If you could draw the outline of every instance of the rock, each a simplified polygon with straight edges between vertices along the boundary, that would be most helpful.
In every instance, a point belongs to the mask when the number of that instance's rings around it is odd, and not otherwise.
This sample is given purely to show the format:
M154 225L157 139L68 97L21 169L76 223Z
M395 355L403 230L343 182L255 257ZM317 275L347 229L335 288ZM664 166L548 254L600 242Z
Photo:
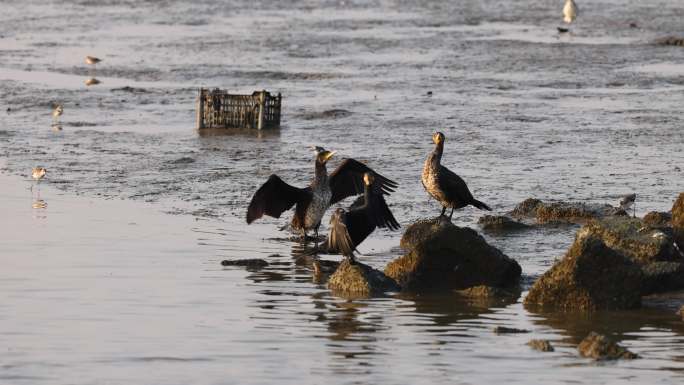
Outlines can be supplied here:
M499 335L502 334L519 334L528 333L531 331L523 329L511 328L502 326L498 326L493 329L494 333Z
M647 295L655 293L660 293L684 288L684 263L676 262L658 261L642 266L643 276L642 291L642 295Z
M556 223L577 223L581 224L591 219L602 218L612 216L627 216L626 212L620 208L614 207L607 204L597 204L573 202L563 202L545 203L539 199L529 198L517 205L510 213L513 218L521 220L534 220L537 224Z
M682 37L672 36L668 36L666 37L660 38L654 41L656 45L677 46L684 46L684 38Z
M513 231L524 230L532 227L519 221L514 220L507 216L501 216L485 215L479 218L478 223L484 231L497 232Z
M221 263L222 266L238 266L252 268L259 268L264 267L269 265L269 263L262 259L240 259L238 260L223 260Z
M628 258L607 247L604 242L595 237L588 236L582 237L578 235L575 241L565 256L533 284L524 302L527 307L536 305L564 311L590 311L602 309L626 309L639 307L641 303L641 293L642 273L640 268Z
M671 226L672 214L668 212L657 212L653 211L648 213L643 217L643 224L652 228L663 228Z
M600 239L610 248L626 256L636 263L645 264L658 261L673 261L681 258L673 243L672 237L669 232L644 226L643 221L637 218L625 217L614 217L591 221L578 232L577 237L596 237Z
M533 349L544 352L552 352L555 350L554 348L548 340L536 339L532 339L526 344L529 346Z
M684 252L684 193L680 193L672 208L672 224L674 235L674 240L676 241L680 251Z
M421 220L409 226L401 239L401 246L409 252L389 263L385 270L385 274L394 279L403 289L410 290L433 289L439 288L460 289L481 285L500 287L510 287L517 284L521 275L521 266L516 262L488 243L472 229L457 227L444 217L433 219Z
M606 336L593 332L592 332L579 344L578 349L579 353L584 357L592 358L596 360L632 359L638 358L638 356L625 348L609 340Z
M369 266L359 262L351 264L349 260L345 259L331 276L328 282L328 287L337 295L346 296L367 296L388 291L397 291L401 289L396 282L381 272Z
M521 295L519 290L501 288L482 285L478 286L472 287L465 289L456 291L457 294L464 297L483 299L516 299Z

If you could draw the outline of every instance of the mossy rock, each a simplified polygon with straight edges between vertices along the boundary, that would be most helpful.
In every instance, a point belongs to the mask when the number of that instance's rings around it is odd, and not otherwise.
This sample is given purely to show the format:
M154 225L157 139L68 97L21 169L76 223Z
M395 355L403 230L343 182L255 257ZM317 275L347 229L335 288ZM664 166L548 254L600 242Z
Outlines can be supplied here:
M521 220L534 220L537 224L560 223L565 223L582 224L592 219L614 216L627 216L626 212L620 208L605 204L574 202L558 202L546 203L540 200L532 198L528 198L516 206L510 213L513 218Z
M484 215L478 219L478 225L481 227L483 231L494 232L507 232L524 230L532 228L532 226L526 224L515 220L507 216Z
M541 339L532 339L527 343L528 347L529 345L532 349L544 352L552 352L555 350L550 341Z
M483 285L498 287L510 287L518 284L521 274L521 268L519 264L488 243L472 229L457 227L443 216L435 219L421 220L409 226L401 240L401 246L409 252L389 263L385 269L385 274L394 279L404 290L447 289L463 289L474 286Z
M642 272L638 265L605 245L603 241L595 237L582 237L578 236L566 255L533 284L524 302L526 306L539 306L564 311L591 311L605 309L628 309L640 307L641 302Z
M672 212L672 225L674 234L674 238L677 243L679 247L680 251L684 252L684 193L680 193L677 199L673 205Z
M654 211L647 213L643 218L643 224L652 228L665 228L671 226L672 214L668 212L659 212Z
M328 288L332 290L334 294L344 297L365 297L389 291L397 291L401 289L394 280L388 277L380 271L362 263L358 262L353 264L346 258L331 276L328 282Z
M592 332L578 345L578 351L583 357L592 358L596 360L637 359L638 355L615 343L605 336L594 332Z

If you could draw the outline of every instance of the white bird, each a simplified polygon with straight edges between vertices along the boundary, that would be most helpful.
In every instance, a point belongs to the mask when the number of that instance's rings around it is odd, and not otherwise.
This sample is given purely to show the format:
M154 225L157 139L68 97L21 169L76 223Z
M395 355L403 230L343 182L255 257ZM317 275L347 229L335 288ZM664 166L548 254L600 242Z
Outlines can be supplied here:
M32 170L32 177L36 182L36 183L39 187L39 181L43 179L46 174L47 170L43 167L34 167ZM31 192L33 189L33 184L31 187ZM37 193L40 194L40 192Z
M566 0L563 9L563 19L565 23L569 24L573 22L576 18L579 11L579 10L574 0Z
M59 118L63 113L63 106L60 104L55 104L53 107L52 115L53 119L53 123L57 122L59 119Z

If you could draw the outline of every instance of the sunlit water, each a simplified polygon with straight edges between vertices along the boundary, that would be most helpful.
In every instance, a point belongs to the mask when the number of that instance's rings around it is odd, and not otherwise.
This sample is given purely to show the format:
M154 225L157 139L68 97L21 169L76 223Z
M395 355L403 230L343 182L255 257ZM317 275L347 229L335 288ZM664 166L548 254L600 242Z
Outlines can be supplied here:
M684 8L677 0L643 2L608 0L579 4L582 12L568 35L556 34L562 4L546 1L472 1L452 2L211 2L27 2L3 4L0 16L0 154L7 177L3 177L2 293L0 376L7 383L367 383L620 382L624 381L679 382L684 364L683 325L668 307L588 316L529 313L518 303L465 303L449 295L418 296L390 294L382 298L348 301L333 296L322 282L313 282L309 265L296 263L290 255L293 245L277 230L290 216L244 225L245 207L253 191L273 172L294 185L305 186L313 173L311 145L321 145L364 162L402 185L390 198L392 210L403 225L440 211L424 192L418 177L435 129L447 134L444 162L464 178L476 196L502 214L526 197L616 204L622 194L637 192L637 213L668 209L683 187L684 149L684 48L650 45L655 38L683 32ZM260 88L284 94L283 127L279 132L199 135L193 128L196 88L202 86L249 92ZM524 289L568 248L577 227L569 226L486 238L522 265ZM629 362L594 364L577 356L575 345L592 329L611 335L644 358ZM364 261L380 269L398 254L399 233L378 232L360 247ZM30 169L39 164L49 169L38 208L28 188ZM262 270L220 267L221 259L264 258L273 263ZM531 338L549 338L557 348L555 353L537 353L524 344ZM103 83L86 88L92 70L83 61L87 54L102 58L95 75ZM470 207L457 213L456 223L473 227L481 213ZM51 102L63 103L62 131L52 130ZM526 329L531 333L497 336L491 329L498 324ZM324 111L341 108L351 113L329 118Z

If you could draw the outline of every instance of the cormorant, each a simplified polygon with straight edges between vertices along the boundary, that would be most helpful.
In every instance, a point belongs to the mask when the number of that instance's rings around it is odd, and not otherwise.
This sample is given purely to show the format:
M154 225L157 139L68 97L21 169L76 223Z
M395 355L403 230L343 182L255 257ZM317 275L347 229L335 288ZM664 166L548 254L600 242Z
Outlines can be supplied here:
M433 141L436 145L434 150L428 157L425 162L422 174L422 183L427 192L434 198L442 204L443 208L441 216L444 216L448 207L452 208L449 218L451 220L454 210L470 205L485 210L491 211L491 208L484 203L474 199L465 182L459 176L440 164L443 152L445 137L443 133L438 132L432 135Z
M353 253L358 245L364 241L377 227L397 230L400 226L389 209L379 185L374 183L375 179L372 172L366 172L364 176L364 195L358 198L347 211L341 208L336 209L331 217L328 241L328 250L337 250L353 263L355 262Z
M345 159L329 176L325 165L335 152L328 151L321 147L315 147L315 176L309 187L299 188L290 185L274 174L256 191L249 205L246 218L248 225L265 214L277 218L285 211L295 206L295 211L291 224L293 229L301 230L305 240L307 230L313 229L317 237L321 220L326 210L333 204L351 196L363 193L364 189L363 175L367 172L374 172L368 166L354 159ZM376 173L378 189L382 194L390 194L398 184Z

